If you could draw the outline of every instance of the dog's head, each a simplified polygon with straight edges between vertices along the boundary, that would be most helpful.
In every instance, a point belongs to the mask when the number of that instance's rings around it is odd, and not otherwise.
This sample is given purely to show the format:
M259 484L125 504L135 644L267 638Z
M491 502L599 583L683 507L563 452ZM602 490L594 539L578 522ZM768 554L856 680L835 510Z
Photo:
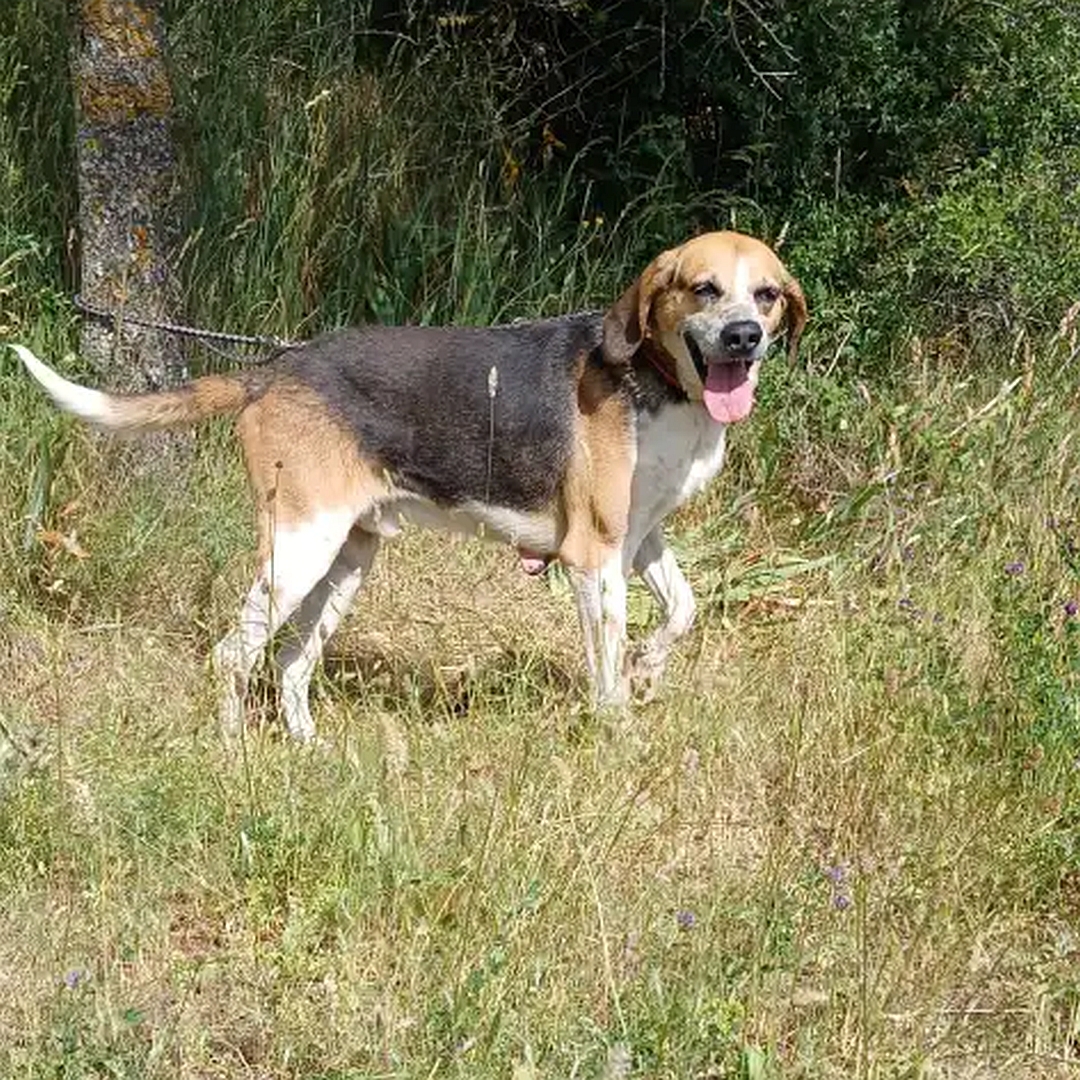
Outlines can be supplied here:
M704 234L659 255L605 315L603 353L610 364L629 364L646 339L667 354L666 365L690 400L702 401L715 421L732 424L750 413L762 357L783 326L787 328L789 357L794 358L807 315L806 301L799 284L769 247L755 239L732 231Z

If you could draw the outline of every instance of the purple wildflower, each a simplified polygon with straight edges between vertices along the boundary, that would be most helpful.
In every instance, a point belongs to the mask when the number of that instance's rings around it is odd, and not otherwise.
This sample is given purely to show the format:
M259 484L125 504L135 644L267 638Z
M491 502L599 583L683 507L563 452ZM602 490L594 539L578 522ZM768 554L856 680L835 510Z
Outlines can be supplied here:
M1025 570L1025 565L1023 561L1017 560L1005 564L1004 569L1005 573L1011 576L1019 576L1023 574Z
M832 885L832 904L835 909L841 911L846 910L851 903L848 887L848 867L842 862L837 862L823 867L823 872Z
M64 977L64 985L70 990L77 988L80 983L84 981L86 973L77 969L72 969L67 972Z
M925 613L914 602L909 596L902 596L897 603L898 609L907 613L912 619L917 621L923 619Z
M677 912L676 919L678 926L683 930L692 930L696 924L696 916L692 911L684 909Z
M1075 617L1080 609L1080 604L1075 600L1069 600L1064 605L1064 611L1066 616L1070 618Z

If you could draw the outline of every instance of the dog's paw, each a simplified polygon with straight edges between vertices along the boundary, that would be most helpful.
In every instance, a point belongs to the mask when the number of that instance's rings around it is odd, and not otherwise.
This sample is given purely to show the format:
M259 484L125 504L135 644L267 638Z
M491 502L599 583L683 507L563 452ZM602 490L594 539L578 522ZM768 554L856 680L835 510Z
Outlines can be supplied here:
M619 682L618 686L609 692L596 697L593 702L594 711L602 715L620 715L625 713L630 703L630 688L628 679L624 676Z
M635 702L646 704L654 700L659 691L667 665L667 652L656 649L646 642L636 647L629 655L627 663L627 673L632 697Z

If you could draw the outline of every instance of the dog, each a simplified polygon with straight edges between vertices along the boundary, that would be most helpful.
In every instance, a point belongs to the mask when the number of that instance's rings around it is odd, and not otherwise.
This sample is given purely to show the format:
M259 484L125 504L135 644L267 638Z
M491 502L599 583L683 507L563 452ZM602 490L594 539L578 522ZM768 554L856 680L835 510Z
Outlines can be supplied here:
M220 682L222 726L228 734L242 729L249 676L267 644L288 623L277 657L283 718L292 737L307 742L315 736L308 689L323 648L369 575L381 541L399 532L402 521L505 541L517 548L527 569L538 570L555 558L567 568L577 605L594 705L600 708L625 706L632 685L656 686L673 646L692 627L695 598L661 532L664 519L712 480L723 463L727 427L750 414L762 359L783 328L793 359L808 315L800 285L766 244L733 231L701 235L658 255L610 309L487 328L366 326L329 332L253 370L201 377L176 390L130 395L113 395L70 382L19 344L10 346L59 407L102 429L131 433L191 425L217 414L234 414L258 516L258 572L235 626L213 649L213 666ZM626 640L627 577L638 572L663 612L660 626L630 653Z

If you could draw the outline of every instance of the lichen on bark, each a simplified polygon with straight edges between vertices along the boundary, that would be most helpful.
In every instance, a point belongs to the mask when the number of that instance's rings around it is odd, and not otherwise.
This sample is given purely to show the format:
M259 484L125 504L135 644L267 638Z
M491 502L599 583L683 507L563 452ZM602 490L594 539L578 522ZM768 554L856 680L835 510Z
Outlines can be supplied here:
M154 319L175 317L177 294L169 261L179 230L177 171L171 128L173 98L165 58L164 29L154 0L81 0L78 11L78 37L72 66L77 110L77 147L82 296L90 303L125 314ZM122 324L119 331L86 320L81 343L84 355L100 369L104 383L117 390L146 390L173 384L187 375L180 342L165 333Z

